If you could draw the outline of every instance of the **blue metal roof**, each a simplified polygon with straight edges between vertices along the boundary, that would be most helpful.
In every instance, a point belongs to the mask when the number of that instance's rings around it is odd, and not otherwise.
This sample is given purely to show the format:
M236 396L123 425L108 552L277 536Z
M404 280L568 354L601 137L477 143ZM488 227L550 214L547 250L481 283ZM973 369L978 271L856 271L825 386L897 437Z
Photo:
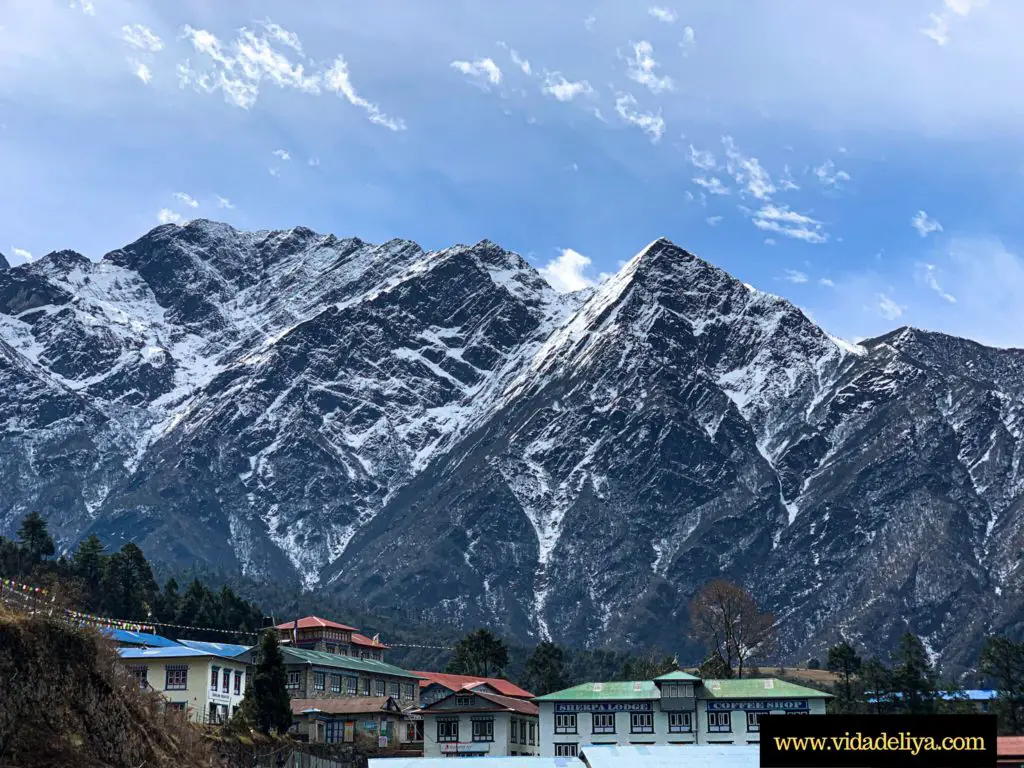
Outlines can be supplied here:
M138 645L145 645L151 647L170 647L179 645L174 641L158 635L120 629L106 628L101 628L101 633L111 638L116 642L120 643Z
M688 744L684 746L674 745L629 746L609 745L580 745L580 756L588 768L676 768L682 765L688 768L760 768L760 748L755 745L698 745Z
M481 761L490 768L586 768L579 758L526 756L484 756L473 760L472 765L480 765ZM413 758L396 757L392 758L369 758L367 768L451 768L452 762L450 758L440 757L419 757Z
M209 642L190 640L182 640L178 642L184 646L220 656L233 658L249 651L253 647L242 645L225 643Z
M231 658L218 654L187 647L182 645L175 645L171 647L149 648L118 648L117 651L123 660L139 660L155 658L180 658L207 657L212 656L227 659Z

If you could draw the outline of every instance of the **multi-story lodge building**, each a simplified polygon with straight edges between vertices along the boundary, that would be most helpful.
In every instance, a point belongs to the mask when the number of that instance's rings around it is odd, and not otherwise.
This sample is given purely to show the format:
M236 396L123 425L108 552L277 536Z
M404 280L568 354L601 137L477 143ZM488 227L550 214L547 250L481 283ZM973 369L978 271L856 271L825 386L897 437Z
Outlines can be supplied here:
M276 625L281 644L297 648L338 654L346 656L384 661L384 651L388 648L377 636L371 638L359 633L357 628L313 616L307 617Z
M156 690L166 700L168 708L182 710L194 722L219 724L226 722L241 703L246 687L246 662L237 657L223 656L208 650L178 645L164 647L148 648L120 647L118 652L125 667L134 674L141 687Z
M423 720L423 757L500 756L530 756L539 754L539 710L537 705L524 699L495 694L481 687L460 689L420 709Z
M539 706L540 736L540 754L546 756L577 756L582 745L759 744L759 718L764 714L824 714L830 694L776 679L704 680L678 670L649 681L587 683L533 699Z
M413 672L420 677L420 705L425 707L448 696L452 693L465 690L478 690L488 693L531 701L534 695L507 680L496 678L480 677L424 671Z

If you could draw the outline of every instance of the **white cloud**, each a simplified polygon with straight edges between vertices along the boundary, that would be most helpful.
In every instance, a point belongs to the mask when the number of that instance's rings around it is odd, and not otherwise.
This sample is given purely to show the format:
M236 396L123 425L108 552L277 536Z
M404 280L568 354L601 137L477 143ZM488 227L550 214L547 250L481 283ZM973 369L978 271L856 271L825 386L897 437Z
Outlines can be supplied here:
M790 210L786 206L779 207L768 203L754 213L752 221L755 226L761 230L773 232L795 239L814 244L825 243L828 239L821 222L810 217Z
M164 46L162 40L147 27L141 24L135 24L122 26L122 39L130 46L137 49L153 52L160 51Z
M134 73L143 83L148 85L152 79L152 74L150 68L145 64L131 58L130 63L133 68Z
M777 191L767 171L760 164L757 158L745 156L736 146L731 136L723 136L722 140L727 159L726 168L737 184L758 199L767 201Z
M932 264L922 263L917 264L917 275L919 280L943 299L949 303L956 304L956 297L944 290L939 283L936 266Z
M301 41L296 33L287 30L266 18L261 24L271 37L275 40L292 48L301 55L303 51Z
M826 186L838 187L840 182L849 181L851 177L847 172L841 170L837 171L834 163L831 159L827 159L822 165L814 169L814 173L822 184Z
M804 273L796 270L786 269L783 278L789 282L796 284L808 283L808 276Z
M930 22L928 26L921 29L921 33L932 39L941 46L947 45L949 41L949 19L944 15L929 13Z
M12 254L17 257L27 262L33 262L33 256L31 252L25 249L17 247L12 247Z
M919 210L911 220L911 224L922 238L927 237L930 233L943 231L943 227L937 220L930 218L924 210Z
M279 177L280 175L280 171L278 168L274 167L269 167L268 170L269 174L275 177Z
M834 281L828 278L822 278L818 281L821 286L830 288L835 287Z
M799 190L800 188L793 179L788 163L784 168L782 177L778 183L778 187L779 191L792 191Z
M281 149L277 149L271 153L279 158L283 161L287 161L291 159L291 157L287 150Z
M70 0L69 7L72 9L79 9L87 15L94 16L96 15L95 9L91 0Z
M573 82L568 80L559 73L548 73L542 88L542 92L553 97L559 101L570 101L578 95L591 94L593 90L589 83L585 80Z
M658 20L670 24L675 22L678 18L677 12L673 9L661 6L656 6L648 9L649 14Z
M935 41L939 46L946 46L950 40L949 33L951 21L968 17L972 11L987 5L987 0L944 0L944 9L939 13L929 13L929 25L921 29L921 33Z
M320 163L320 158L318 157L313 157L308 160L308 165L314 167L319 165Z
M637 101L631 94L621 94L616 100L616 111L620 118L627 122L640 128L651 137L652 142L658 142L664 133L665 127L665 121L660 114L638 112L635 108Z
M765 238L764 243L765 245L772 246L776 245L776 241L772 238Z
M584 19L583 24L588 31L592 31L596 22L596 16L590 15Z
M484 58L473 62L463 61L453 61L450 66L462 73L468 76L479 78L485 78L490 84L495 85L500 84L502 80L502 73L500 69L492 59L488 58Z
M217 202L217 207L221 209L234 209L235 205L228 199L219 195L216 196Z
M687 47L693 45L695 41L695 34L694 29L690 26L685 26L683 30L683 40L680 44L681 47Z
M720 216L712 216L707 218L705 222L711 226L717 226L722 221L724 217L719 215Z
M714 155L709 151L705 151L697 150L691 143L689 146L689 159L692 164L699 169L704 170L711 170L716 168L717 164Z
M549 284L559 292L571 292L592 286L596 283L584 274L591 264L591 259L570 248L562 249L559 257L549 262L538 271Z
M180 192L175 192L174 197L187 206L193 208L197 208L199 204L198 201L186 193Z
M157 217L160 224L181 223L182 219L181 215L169 209L165 208L158 212Z
M708 178L701 176L692 178L693 183L704 188L710 193L716 195L727 195L730 191L728 187L717 177Z
M906 307L900 305L885 293L879 293L877 297L878 299L877 308L880 315L890 321L896 320L902 316Z
M521 69L524 74L528 76L532 75L532 68L530 62L526 59L521 57L514 49L510 49L509 53L513 63Z
M374 104L359 96L350 80L347 63L341 55L335 59L334 65L324 75L325 86L330 90L340 93L353 105L365 110L369 116L370 122L383 126L393 131L405 130L405 123L401 119L389 117L382 113L378 105Z
M655 69L659 66L653 57L653 46L647 40L632 44L634 49L634 57L626 59L629 66L627 73L629 78L643 85L654 93L673 89L673 82L669 76L659 77L655 74Z

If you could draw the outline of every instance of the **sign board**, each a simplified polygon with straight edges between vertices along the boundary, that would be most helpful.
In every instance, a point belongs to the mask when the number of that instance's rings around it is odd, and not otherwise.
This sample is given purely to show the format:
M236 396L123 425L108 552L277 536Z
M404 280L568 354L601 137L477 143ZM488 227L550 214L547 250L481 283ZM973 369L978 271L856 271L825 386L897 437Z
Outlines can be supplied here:
M485 753L489 751L489 744L485 743L449 743L440 745L442 754Z
M388 736L380 736L378 739L378 748L386 748L388 745Z
M555 714L570 713L607 712L653 712L653 703L649 701L620 701L618 702L555 702L554 707Z
M787 711L804 711L809 710L809 700L783 699L773 700L738 700L722 701L708 700L707 705L707 711L731 711L735 710L760 711L782 710Z

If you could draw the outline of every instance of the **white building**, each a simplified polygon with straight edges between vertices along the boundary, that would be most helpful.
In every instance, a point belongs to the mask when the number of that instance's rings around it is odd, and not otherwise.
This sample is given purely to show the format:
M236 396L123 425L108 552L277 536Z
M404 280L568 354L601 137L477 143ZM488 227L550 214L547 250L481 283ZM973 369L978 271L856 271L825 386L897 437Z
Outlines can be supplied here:
M424 758L470 756L478 757L532 756L539 754L539 731L538 706L530 701L499 695L478 689L466 689L451 694L419 710L423 720Z
M802 714L825 714L825 704L830 694L776 679L704 680L683 672L673 672L650 681L587 683L534 699L540 710L540 754L547 756L578 756L582 745L759 744L759 716L769 713Z
M246 662L195 648L178 645L158 648L119 648L118 653L127 669L134 674L141 687L155 690L161 694L169 707L186 712L192 721L204 723L224 723L232 716L244 697L246 686Z

